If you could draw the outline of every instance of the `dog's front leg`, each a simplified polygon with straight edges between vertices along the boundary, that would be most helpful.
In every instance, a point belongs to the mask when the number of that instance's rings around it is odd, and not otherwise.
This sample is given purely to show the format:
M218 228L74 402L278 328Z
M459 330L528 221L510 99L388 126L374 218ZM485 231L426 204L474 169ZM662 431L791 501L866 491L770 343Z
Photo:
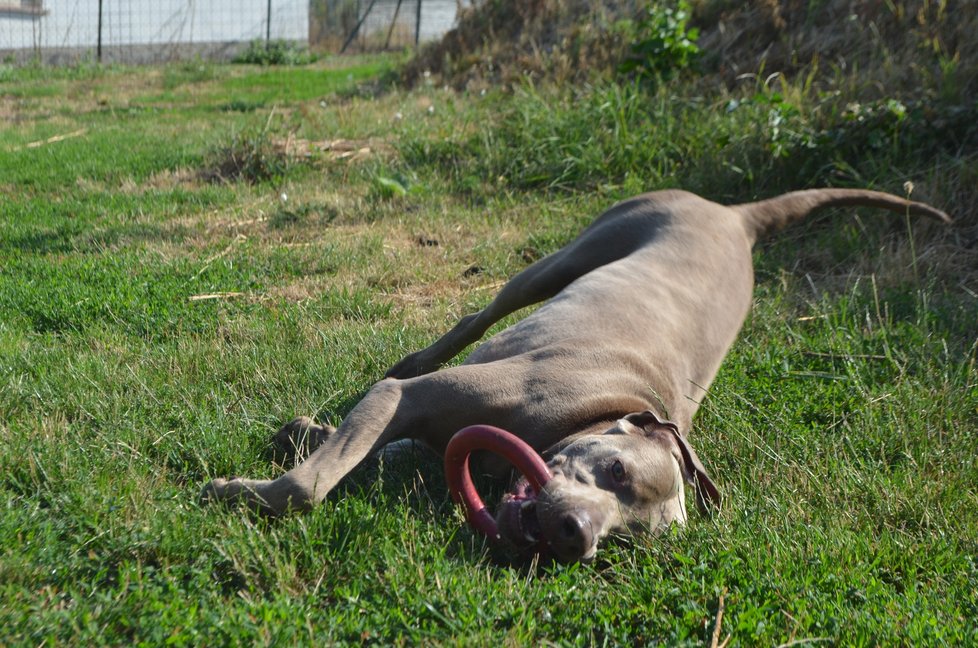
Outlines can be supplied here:
M215 479L204 487L200 497L203 502L245 502L252 508L271 515L279 515L291 510L306 511L322 500L338 481L355 468L362 460L401 435L410 423L407 417L395 416L401 404L403 391L401 381L385 379L374 386L337 429L326 436L308 459L277 479L272 480L230 479Z

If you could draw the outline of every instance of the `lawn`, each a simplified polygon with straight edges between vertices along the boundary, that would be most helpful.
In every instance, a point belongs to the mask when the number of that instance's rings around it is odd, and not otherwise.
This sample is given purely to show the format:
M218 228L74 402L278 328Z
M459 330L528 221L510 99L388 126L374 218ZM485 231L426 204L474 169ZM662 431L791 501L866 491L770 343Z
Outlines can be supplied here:
M83 66L65 69L0 67L0 641L4 645L541 645L708 645L716 629L734 645L843 644L969 645L978 642L978 435L978 259L974 252L978 132L973 101L963 115L938 102L925 117L879 100L862 104L874 119L851 119L846 96L827 98L801 82L732 90L675 82L652 87L610 81L574 88L530 84L480 93L423 84L411 91L389 85L396 58L354 57L289 68L187 64L150 68ZM270 477L281 474L267 443L278 426L301 413L337 423L388 366L434 339L460 316L485 305L506 278L565 243L602 209L638 191L679 186L728 203L826 183L907 192L945 209L959 220L952 228L867 210L832 211L758 245L755 309L698 415L691 438L725 496L724 511L710 520L694 515L687 530L610 545L593 565L507 565L467 526L447 497L439 461L423 453L362 466L311 514L271 520L196 502L201 485L218 476Z

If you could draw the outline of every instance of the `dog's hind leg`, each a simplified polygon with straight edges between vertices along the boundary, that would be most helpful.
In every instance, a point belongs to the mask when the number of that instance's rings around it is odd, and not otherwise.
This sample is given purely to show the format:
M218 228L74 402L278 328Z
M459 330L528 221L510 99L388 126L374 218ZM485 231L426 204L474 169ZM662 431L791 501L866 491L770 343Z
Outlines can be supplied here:
M286 461L303 460L324 443L337 430L333 426L320 424L309 417L303 416L294 419L280 428L273 437L272 441L276 455Z
M604 214L567 246L529 266L508 281L489 305L480 312L465 316L447 333L425 349L408 355L389 370L386 376L400 379L414 377L434 371L469 345L480 339L491 326L510 313L553 297L576 279L593 270L630 254L645 240L654 235L661 223L649 218L634 218L634 200L618 205Z

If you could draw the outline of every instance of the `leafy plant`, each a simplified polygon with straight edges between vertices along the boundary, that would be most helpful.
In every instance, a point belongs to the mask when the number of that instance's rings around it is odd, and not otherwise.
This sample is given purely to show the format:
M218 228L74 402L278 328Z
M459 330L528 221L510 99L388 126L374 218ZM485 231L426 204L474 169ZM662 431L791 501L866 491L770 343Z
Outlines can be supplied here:
M373 176L369 195L374 199L383 201L406 197L410 195L418 195L423 192L424 187L417 180L402 172L379 172Z
M816 138L798 106L787 100L779 92L757 92L753 97L741 102L733 101L728 104L728 111L735 109L739 105L750 102L767 110L765 127L768 148L774 158L785 158L800 149L813 148L816 144Z
M630 56L619 65L619 71L626 74L632 73L641 78L653 81L672 79L678 71L689 68L700 54L700 49L696 42L699 36L699 29L687 27L690 16L690 6L686 0L680 0L675 7L665 6L659 3L652 3L643 11L643 15L634 22L634 33Z
M264 41L257 38L249 44L248 48L233 59L233 63L246 64L254 64L266 66L273 65L304 65L314 62L317 57L306 49L293 42L285 40L278 40Z

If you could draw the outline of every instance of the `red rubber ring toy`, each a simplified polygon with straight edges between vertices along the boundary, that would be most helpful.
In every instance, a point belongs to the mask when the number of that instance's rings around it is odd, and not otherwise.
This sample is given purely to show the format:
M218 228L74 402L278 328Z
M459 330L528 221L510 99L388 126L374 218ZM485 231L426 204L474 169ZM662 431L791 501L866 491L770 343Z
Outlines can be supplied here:
M537 494L552 477L545 463L538 453L520 438L502 429L487 425L472 425L457 432L448 443L444 455L446 476L450 493L455 502L464 506L466 518L470 525L494 541L498 541L500 537L495 519L487 509L475 488L469 469L469 455L476 450L488 450L505 458L525 476Z

